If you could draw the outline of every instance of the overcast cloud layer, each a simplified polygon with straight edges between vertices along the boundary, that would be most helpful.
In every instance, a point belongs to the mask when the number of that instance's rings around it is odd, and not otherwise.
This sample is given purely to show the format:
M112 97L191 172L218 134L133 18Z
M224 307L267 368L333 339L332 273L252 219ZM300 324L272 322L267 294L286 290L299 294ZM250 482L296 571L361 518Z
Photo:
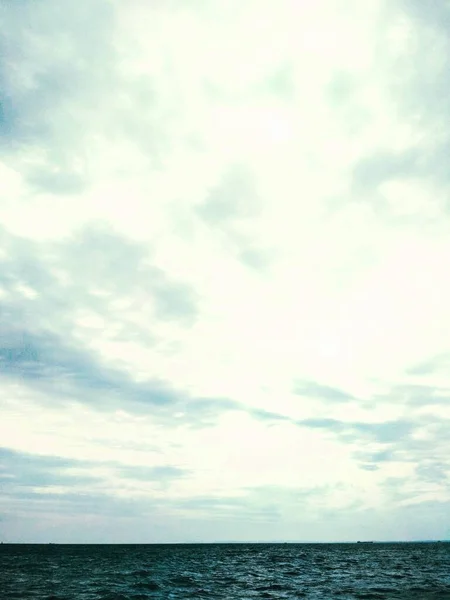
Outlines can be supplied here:
M266 540L445 539L450 537L450 169L450 11L445 2L401 1L196 0L157 2L138 0L21 0L0 5L0 538L16 542L165 542Z

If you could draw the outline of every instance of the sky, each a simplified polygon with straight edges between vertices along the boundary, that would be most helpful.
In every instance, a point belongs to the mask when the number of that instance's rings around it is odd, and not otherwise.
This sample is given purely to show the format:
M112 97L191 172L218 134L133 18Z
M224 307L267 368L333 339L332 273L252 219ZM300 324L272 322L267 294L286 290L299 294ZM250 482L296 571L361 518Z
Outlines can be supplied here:
M450 182L448 163L450 152L450 3L415 0L276 0L126 0L19 0L0 3L0 537L4 542L143 543L163 542L412 540L450 538Z

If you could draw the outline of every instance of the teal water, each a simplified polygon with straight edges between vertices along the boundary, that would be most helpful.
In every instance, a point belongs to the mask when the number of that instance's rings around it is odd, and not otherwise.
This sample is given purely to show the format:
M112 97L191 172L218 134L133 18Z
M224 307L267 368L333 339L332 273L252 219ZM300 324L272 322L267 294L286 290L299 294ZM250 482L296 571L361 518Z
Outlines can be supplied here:
M4 544L0 546L0 599L5 600L43 599L48 600L124 600L201 598L206 599L253 599L272 598L339 599L344 600L357 599L450 600L450 543L377 544L236 544L136 545L14 545Z

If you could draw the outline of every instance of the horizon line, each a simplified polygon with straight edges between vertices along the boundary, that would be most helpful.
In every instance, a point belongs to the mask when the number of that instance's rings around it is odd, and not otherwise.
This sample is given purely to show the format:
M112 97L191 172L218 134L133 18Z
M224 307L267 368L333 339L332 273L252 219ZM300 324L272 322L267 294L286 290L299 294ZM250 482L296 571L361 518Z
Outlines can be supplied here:
M263 545L268 544L278 545L291 544L324 544L328 545L335 544L383 544L434 543L450 543L450 539L428 539L406 540L354 540L332 541L295 541L291 540L271 541L243 541L227 540L210 541L148 542L53 542L49 542L1 541L0 545L91 545L89 546L109 545L126 546L131 545L135 546L140 545L197 545L238 544L242 545L251 544L259 544Z

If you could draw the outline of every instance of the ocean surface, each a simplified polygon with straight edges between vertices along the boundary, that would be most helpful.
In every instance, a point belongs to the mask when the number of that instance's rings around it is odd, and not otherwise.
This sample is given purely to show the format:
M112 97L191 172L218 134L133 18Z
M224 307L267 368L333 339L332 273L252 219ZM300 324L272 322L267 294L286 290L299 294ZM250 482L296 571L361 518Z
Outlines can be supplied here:
M155 599L258 599L269 598L341 599L385 599L450 600L450 543L376 543L372 544L202 544L158 545L0 545L0 600L44 599L49 600L132 600Z

